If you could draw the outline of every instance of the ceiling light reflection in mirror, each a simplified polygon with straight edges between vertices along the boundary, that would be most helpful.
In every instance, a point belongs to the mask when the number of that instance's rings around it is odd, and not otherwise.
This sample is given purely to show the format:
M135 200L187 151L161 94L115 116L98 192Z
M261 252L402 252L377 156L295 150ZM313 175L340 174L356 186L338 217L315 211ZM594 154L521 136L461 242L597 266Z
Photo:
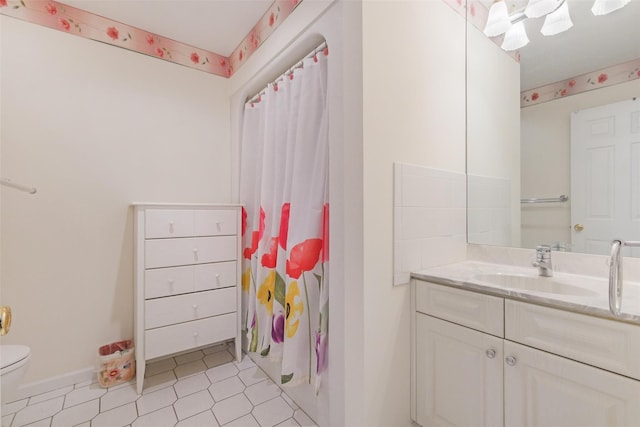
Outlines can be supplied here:
M490 7L486 24L483 31L488 37L495 37L504 34L504 38L501 48L507 51L517 50L527 45L529 41L523 21L527 19L545 18L541 31L542 35L549 36L556 35L570 29L573 25L567 0L529 0L524 8L509 11L505 0L497 0ZM625 6L631 0L596 0L591 10L594 15L599 16L608 14Z

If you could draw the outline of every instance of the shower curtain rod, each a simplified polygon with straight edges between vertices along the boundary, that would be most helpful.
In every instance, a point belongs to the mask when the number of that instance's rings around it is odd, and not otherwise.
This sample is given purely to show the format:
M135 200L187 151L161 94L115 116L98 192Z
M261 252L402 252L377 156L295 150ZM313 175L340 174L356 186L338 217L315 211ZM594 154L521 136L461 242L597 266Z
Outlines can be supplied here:
M35 187L29 187L21 184L15 183L9 179L4 178L0 178L0 184L9 187L31 194L35 194L37 191Z
M246 103L255 103L260 102L259 98L266 93L267 88L270 84L274 84L278 82L283 80L289 75L297 68L302 68L304 60L310 58L314 57L319 52L327 48L327 44L325 40L323 42L300 60L290 67L284 72L271 82L266 84L264 88L257 93L246 101Z

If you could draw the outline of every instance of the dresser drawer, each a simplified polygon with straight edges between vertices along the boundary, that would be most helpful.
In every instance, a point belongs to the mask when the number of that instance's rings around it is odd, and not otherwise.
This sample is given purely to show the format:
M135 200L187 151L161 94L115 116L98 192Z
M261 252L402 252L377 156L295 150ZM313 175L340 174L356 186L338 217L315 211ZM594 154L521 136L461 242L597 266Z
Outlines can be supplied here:
M505 307L505 333L506 339L592 365L640 380L640 326L620 322L551 308L507 300Z
M213 289L236 286L236 261L227 261L225 262L202 264L187 266L173 267L145 270L145 299L155 298Z
M160 327L209 317L236 311L236 288L225 288L216 290L192 293L149 300L145 301L145 329L151 329Z
M145 268L153 268L186 265L224 261L230 261L237 258L236 236L219 236L215 237L180 238L172 239L154 239L145 241Z
M147 360L174 353L215 343L224 340L232 338L236 338L238 327L236 313L227 314L170 326L145 331L145 359Z
M237 263L234 261L228 261L226 262L208 264L201 264L193 266L194 270L194 285L195 291L198 291L236 286L237 282Z
M237 210L185 209L154 209L145 211L145 238L161 238L230 235L237 234Z
M144 274L145 288L145 299L188 293L194 291L194 266L180 266L182 267L159 268L160 269L145 270Z
M504 337L504 299L469 291L461 290L446 286L438 285L422 281L415 280L415 293L416 311L426 314L500 337Z

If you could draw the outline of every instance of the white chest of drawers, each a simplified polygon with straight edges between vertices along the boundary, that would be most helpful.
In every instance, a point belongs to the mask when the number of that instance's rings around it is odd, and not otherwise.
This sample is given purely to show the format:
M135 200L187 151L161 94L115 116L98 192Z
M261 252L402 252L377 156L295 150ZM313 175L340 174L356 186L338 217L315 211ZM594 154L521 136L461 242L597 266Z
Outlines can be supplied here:
M241 207L237 205L183 204L134 204L134 338L136 347L137 391L142 393L146 361L194 349L230 339L235 339L236 358L240 360L241 345L239 308L240 300Z

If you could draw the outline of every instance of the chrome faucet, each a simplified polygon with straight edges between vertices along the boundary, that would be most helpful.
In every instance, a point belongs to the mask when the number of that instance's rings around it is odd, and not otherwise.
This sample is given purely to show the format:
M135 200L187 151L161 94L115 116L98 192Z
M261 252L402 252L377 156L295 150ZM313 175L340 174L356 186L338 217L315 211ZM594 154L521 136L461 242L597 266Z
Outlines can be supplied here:
M538 272L539 276L548 277L553 277L553 271L551 257L551 247L548 245L541 245L536 247L536 260L533 264L534 267L538 267Z

